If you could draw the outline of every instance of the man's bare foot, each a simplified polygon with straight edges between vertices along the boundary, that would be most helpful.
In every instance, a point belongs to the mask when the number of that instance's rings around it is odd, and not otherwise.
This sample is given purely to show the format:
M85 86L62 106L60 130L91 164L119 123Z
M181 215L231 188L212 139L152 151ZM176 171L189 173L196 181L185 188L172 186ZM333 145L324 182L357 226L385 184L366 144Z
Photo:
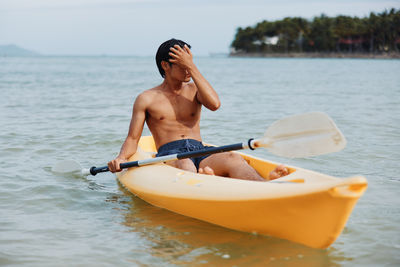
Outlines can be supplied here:
M213 169L209 168L211 167L206 166L203 170L203 168L199 168L198 173L203 174L211 175L215 175Z
M274 170L269 173L269 180L273 180L284 176L288 175L289 173L288 169L283 165L281 164L282 165L278 165Z

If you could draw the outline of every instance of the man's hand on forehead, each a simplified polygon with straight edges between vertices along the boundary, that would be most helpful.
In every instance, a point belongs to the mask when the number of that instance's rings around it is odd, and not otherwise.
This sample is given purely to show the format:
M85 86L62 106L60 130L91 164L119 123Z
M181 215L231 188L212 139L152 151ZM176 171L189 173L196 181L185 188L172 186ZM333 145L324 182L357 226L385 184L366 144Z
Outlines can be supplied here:
M182 47L178 45L174 45L176 46L170 48L170 50L169 54L172 58L169 61L169 62L177 64L185 68L191 67L190 66L192 63L193 65L193 56L188 46L186 45L184 45L183 49Z
M191 52L188 46L186 45L184 45L183 49L182 47L178 45L174 45L174 46L170 48L170 51L172 51L168 53L172 56L175 54L176 55L180 53L185 53L185 52L189 54L191 54Z

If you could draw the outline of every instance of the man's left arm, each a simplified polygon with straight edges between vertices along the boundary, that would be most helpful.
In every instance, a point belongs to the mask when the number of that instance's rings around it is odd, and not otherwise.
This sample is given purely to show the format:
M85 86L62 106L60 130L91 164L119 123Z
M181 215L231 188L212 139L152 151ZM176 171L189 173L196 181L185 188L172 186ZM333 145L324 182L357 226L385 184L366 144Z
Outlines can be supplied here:
M175 45L171 50L170 55L174 58L169 61L179 65L187 70L191 76L193 81L197 88L197 100L203 105L207 108L214 111L220 107L220 103L219 96L210 84L204 77L193 62L193 56L190 50L186 45L182 49L179 45Z

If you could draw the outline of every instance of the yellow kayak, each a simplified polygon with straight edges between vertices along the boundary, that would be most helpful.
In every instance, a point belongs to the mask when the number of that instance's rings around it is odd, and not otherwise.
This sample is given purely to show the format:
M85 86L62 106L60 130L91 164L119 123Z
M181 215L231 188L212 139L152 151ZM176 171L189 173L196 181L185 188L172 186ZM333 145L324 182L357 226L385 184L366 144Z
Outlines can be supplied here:
M345 178L338 178L292 166L288 166L290 174L284 177L268 182L259 182L228 178L217 176L199 174L181 170L162 163L127 169L117 174L120 183L133 194L153 205L187 216L236 230L264 235L269 235L299 243L315 248L326 248L334 242L342 231L357 201L367 187L367 180L361 176ZM140 139L138 152L129 159L133 161L154 157L156 150L153 138L149 135ZM235 152L243 156L248 163L264 177L268 177L269 172L279 164L241 153Z

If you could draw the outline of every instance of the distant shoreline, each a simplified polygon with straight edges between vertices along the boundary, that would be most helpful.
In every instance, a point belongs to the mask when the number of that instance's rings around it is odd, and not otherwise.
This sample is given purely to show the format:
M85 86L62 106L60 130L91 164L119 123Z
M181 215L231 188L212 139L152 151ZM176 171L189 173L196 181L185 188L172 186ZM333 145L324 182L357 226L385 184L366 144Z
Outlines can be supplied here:
M229 57L240 57L263 58L350 58L373 59L400 59L400 53L348 53L326 52L316 52L294 53L256 53L238 52L233 53L229 53Z

